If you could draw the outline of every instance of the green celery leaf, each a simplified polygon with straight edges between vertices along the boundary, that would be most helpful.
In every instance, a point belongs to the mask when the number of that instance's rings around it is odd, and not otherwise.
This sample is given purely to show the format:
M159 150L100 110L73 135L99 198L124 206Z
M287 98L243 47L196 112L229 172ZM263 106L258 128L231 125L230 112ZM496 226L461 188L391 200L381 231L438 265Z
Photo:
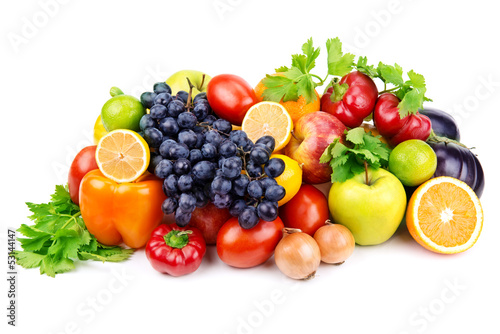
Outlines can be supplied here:
M310 75L305 75L300 78L296 83L298 96L304 96L306 100L306 104L315 101L317 98L315 91L315 85ZM287 101L284 97L283 101Z
M338 76L343 76L351 72L354 64L353 62L355 57L354 55L349 53L343 55L342 48L342 44L337 36L336 38L327 40L326 44L328 56L328 74Z
M40 274L45 274L51 277L55 277L55 273L56 274L52 257L53 256L47 255L42 260L40 264Z
M302 49L303 53L307 56L307 60L305 66L307 72L308 72L313 68L315 67L315 61L319 55L320 53L320 48L314 48L312 38L310 38L307 42L303 44Z
M15 250L14 255L16 259L16 264L17 264L24 268L34 268L40 266L40 265L43 260L47 255L40 254L32 252L26 251L16 251Z
M263 83L267 88L263 92L263 100L270 101L279 102L283 99L291 100L298 99L297 89L298 89L296 85L292 79L282 76L273 76L267 75L265 79L263 79Z

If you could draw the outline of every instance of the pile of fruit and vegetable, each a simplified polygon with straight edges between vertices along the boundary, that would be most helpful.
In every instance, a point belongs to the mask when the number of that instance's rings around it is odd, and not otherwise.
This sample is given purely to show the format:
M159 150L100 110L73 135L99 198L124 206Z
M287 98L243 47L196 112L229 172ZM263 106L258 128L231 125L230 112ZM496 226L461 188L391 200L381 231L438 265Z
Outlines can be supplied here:
M94 129L95 145L84 148L75 158L70 169L67 186L59 185L47 204L27 203L33 223L17 229L26 237L18 239L23 249L14 253L17 263L26 268L40 267L40 273L52 276L75 269L75 260L124 261L136 250L144 248L152 268L175 277L195 272L202 262L208 245L215 245L220 260L236 269L259 266L273 256L279 270L293 279L313 278L320 263L341 264L351 256L355 247L380 244L390 239L404 220L415 242L434 252L448 254L463 252L473 246L482 231L483 215L480 200L485 183L482 167L476 155L460 141L460 132L452 116L443 111L426 107L429 100L424 77L412 70L405 73L400 65L370 64L366 58L343 52L341 42L336 38L326 42L327 74L313 74L320 51L310 39L302 46L302 53L293 55L291 65L279 67L275 73L266 75L254 89L238 75L223 74L212 77L199 71L179 71L164 82L159 82L138 98L125 94L114 86L110 92L112 97L104 103ZM330 186L327 197L318 184ZM316 91L319 86L324 86L322 96Z

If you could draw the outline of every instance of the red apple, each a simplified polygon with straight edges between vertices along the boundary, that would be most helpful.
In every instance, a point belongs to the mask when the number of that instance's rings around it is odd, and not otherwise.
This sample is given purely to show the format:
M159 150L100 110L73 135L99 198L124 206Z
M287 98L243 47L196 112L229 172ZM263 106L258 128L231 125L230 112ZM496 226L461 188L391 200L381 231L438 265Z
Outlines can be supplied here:
M215 245L217 237L218 232L222 225L232 217L228 210L229 209L220 209L216 208L214 204L210 202L205 206L201 208L197 208L193 211L189 225L198 228L202 233L204 238L207 245Z
M346 127L343 123L334 116L328 113L321 111L307 114L301 117L294 126L293 135L285 150L285 154L299 163L303 165L303 180L305 183L316 184L330 181L332 170L329 164L320 163L319 160L325 149L337 138L343 138Z

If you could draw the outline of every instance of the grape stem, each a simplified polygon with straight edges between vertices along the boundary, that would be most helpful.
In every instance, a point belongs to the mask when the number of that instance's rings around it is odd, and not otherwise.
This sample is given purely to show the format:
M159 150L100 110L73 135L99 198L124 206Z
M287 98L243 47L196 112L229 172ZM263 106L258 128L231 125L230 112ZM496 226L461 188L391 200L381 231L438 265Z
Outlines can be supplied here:
M185 106L188 112L190 112L190 110L192 107L192 100L191 102L192 96L192 90L194 87L194 85L193 85L188 77L186 77L187 80L190 88L189 89L188 97L187 101L186 106Z

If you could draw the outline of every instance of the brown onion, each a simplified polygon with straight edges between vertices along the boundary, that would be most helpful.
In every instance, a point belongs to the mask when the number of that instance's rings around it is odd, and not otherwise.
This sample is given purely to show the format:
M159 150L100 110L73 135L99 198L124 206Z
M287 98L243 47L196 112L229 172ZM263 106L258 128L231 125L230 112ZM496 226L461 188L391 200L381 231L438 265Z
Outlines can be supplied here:
M318 267L321 261L321 256L320 249L315 240L309 235L300 231L300 229L288 228L283 228L283 237L275 249L275 261L280 271L289 277L295 279L308 279L313 278Z
M333 224L327 219L326 225L321 227L315 232L314 237L321 251L321 260L326 263L335 264L342 264L346 259L350 257L353 252L355 245L355 240L352 234L348 228L339 224Z

